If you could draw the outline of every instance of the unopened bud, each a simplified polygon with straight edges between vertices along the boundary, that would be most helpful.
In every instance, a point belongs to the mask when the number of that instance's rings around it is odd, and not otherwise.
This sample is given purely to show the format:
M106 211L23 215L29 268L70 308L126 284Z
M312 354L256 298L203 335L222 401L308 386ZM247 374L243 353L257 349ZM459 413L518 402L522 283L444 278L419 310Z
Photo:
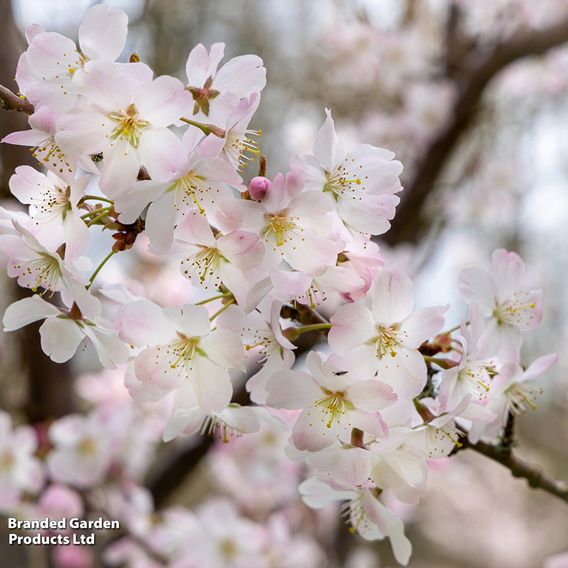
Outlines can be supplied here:
M259 201L263 199L271 186L271 182L268 178L261 176L257 176L252 178L248 186L248 191L252 199Z

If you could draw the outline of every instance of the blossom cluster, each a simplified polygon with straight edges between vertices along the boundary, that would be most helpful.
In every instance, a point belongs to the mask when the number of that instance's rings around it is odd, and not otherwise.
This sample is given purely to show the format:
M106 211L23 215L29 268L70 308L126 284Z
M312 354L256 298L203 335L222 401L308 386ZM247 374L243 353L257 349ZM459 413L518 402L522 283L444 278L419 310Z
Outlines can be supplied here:
M260 131L249 128L267 79L262 60L254 55L237 56L223 64L224 44L198 45L189 53L184 80L155 74L135 53L126 63L117 62L125 47L128 17L120 10L100 3L88 10L79 29L78 42L35 26L27 31L28 46L15 73L21 93L35 108L26 131L9 134L3 142L29 146L46 173L25 165L16 169L9 187L28 212L0 210L0 247L8 259L8 275L34 294L8 306L2 321L7 332L39 320L42 350L56 363L70 360L82 344L91 343L102 366L120 373L132 398L141 404L122 412L101 404L91 414L66 416L49 427L49 443L40 464L34 434L24 426L0 438L0 484L12 507L22 495L40 491L43 477L84 491L116 476L139 480L158 442L207 431L230 443L236 437L290 432L286 450L294 482L300 481L300 462L311 472L298 488L306 504L317 509L341 500L353 530L369 541L389 537L397 561L406 565L412 551L395 503L416 503L425 493L430 461L449 456L467 435L471 441L499 435L508 418L534 406L537 391L529 382L549 370L557 356L545 355L526 368L521 365L522 336L538 327L542 313L542 292L525 287L523 262L517 254L501 249L494 251L491 269L468 267L459 275L459 289L468 308L467 318L455 328L444 330L446 305L416 309L412 279L387 263L375 238L388 231L400 198L402 165L389 150L364 144L344 149L329 109L309 154L292 156L289 171L268 176L259 145ZM154 537L173 555L166 560L176 567L177 552L193 541L196 565L253 565L264 566L294 538L284 532L277 519L265 526L242 519L225 502L212 502L196 513L171 511ZM119 285L98 287L96 278L115 254L120 256L146 238L150 255L172 261L201 296L190 295L177 306L164 306ZM168 415L162 430L136 431L132 414L152 405ZM126 558L140 566L142 551L134 539L110 550L118 564ZM111 250L94 266L94 231L113 232ZM299 338L306 332L323 339L299 358ZM241 475L274 477L279 468L267 466ZM201 524L214 534L233 534L232 538L204 539ZM131 528L133 535L148 537L148 526ZM3 416L0 426L6 432L12 427ZM132 514L132 524L141 523L144 515ZM94 387L104 400L105 386Z

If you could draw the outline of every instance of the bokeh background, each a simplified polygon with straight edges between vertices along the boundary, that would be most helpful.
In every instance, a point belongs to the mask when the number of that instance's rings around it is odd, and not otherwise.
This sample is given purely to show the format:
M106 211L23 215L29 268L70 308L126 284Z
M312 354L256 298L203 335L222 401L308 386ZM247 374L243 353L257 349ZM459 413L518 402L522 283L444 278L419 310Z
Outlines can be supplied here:
M253 127L262 129L261 148L268 157L268 175L286 169L293 153L308 151L327 107L333 111L338 129L348 144L367 142L394 150L405 165L403 201L392 229L380 242L389 261L410 271L417 281L419 305L451 303L448 322L451 327L464 313L457 292L457 271L466 264L487 263L492 249L503 246L524 255L529 279L545 289L546 306L543 327L525 342L524 360L553 351L560 353L560 364L540 382L543 390L536 410L519 419L517 454L541 465L552 476L568 480L568 285L568 1L559 0L314 0L125 0L107 3L123 7L131 21L126 56L134 51L157 71L183 78L188 51L197 43L226 42L226 57L253 52L265 59L268 81ZM403 511L413 548L412 568L537 568L552 554L568 550L568 508L560 501L513 478L508 471L478 455L463 452L432 472L429 495L416 507ZM52 365L38 349L37 330L32 327L20 334L0 337L0 407L36 422L65 413L75 407L74 376L92 370L88 353L70 365ZM13 78L18 56L25 47L23 30L33 22L73 38L88 1L79 0L0 0L0 83L16 90ZM360 568L394 565L387 546L365 546L342 528L328 527L329 564ZM177 301L171 270L146 258L141 247L125 267L132 281L143 280L158 298L166 285L171 289L167 301ZM207 488L208 467L200 465L166 499L192 505ZM28 151L4 145L0 147L0 191L3 200L10 200L7 182L15 166L32 162ZM25 128L24 118L16 113L0 113L0 135ZM1 559L7 552L0 549L0 566L45 566L43 557ZM0 277L2 308L17 296L11 282ZM117 274L110 268L102 275L110 283Z

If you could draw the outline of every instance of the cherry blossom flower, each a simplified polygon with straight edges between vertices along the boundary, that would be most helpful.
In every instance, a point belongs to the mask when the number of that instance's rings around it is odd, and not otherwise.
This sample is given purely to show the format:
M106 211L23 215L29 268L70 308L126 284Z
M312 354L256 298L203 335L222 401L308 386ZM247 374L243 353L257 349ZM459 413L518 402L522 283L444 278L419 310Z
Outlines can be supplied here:
M209 50L202 44L196 45L189 54L186 64L186 71L188 83L187 88L192 95L194 102L192 115L207 116L215 125L225 116L228 110L235 107L241 98L247 98L254 93L260 93L266 84L266 72L261 58L255 55L246 55L233 58L218 69L219 64L223 57L225 45L221 43L214 43Z
M47 302L38 295L34 295L30 298L25 298L13 303L6 309L3 319L4 331L13 331L39 320L46 320L40 327L41 344L43 352L55 362L61 363L69 360L74 355L82 341L86 338L93 344L102 365L109 368L113 368L127 359L128 355L128 349L118 337L111 323L99 316L100 306L97 299L93 297L94 303L92 311L78 314L75 310L65 310Z
M44 166L69 184L72 184L77 167L76 161L64 154L55 140L57 114L45 105L35 111L28 119L31 129L23 131L10 133L2 139L2 142L22 146L30 146L34 157ZM85 162L81 162L84 167Z
M356 369L361 376L374 376L377 372L379 379L390 385L399 396L412 398L421 392L426 382L426 365L418 348L425 340L438 332L443 324L443 314L446 308L442 306L431 307L413 311L414 302L412 281L406 275L393 271L385 270L378 273L368 296L365 300L341 306L331 318L332 327L328 335L330 347L339 355L345 355L350 367Z
M122 10L103 4L93 5L86 13L78 30L80 51L72 40L58 33L34 30L32 38L28 33L29 46L26 52L21 56L16 73L16 79L22 93L38 108L44 105L60 111L66 111L73 107L77 100L78 90L73 81L74 76L89 60L113 62L117 59L123 50L126 41L128 18Z
M462 270L459 280L459 289L465 301L469 304L475 303L486 320L487 325L480 340L481 345L491 345L496 356L506 362L517 358L522 338L521 332L533 330L539 325L542 315L542 292L538 290L526 290L520 286L525 267L521 258L515 253L498 248L492 255L492 266L491 273L480 267L473 267Z
M50 172L45 175L28 166L21 166L16 169L9 182L11 193L22 203L30 205L29 212L30 216L38 226L37 235L40 240L54 248L65 242L65 257L73 259L77 258L84 248L88 239L88 228L83 220L77 207L79 200L83 197L85 188L89 180L88 176L84 176L69 184Z
M266 385L268 405L278 408L297 409L303 410L294 427L292 439L297 449L314 451L341 441L347 442L354 427L378 436L385 435L385 426L380 417L379 411L396 401L396 396L391 388L378 380L353 380L349 374L324 362L316 352L312 352L308 355L307 364L310 374L299 371L284 370L275 373Z
M28 426L22 426L14 427L10 416L4 412L0 412L0 508L5 510L17 505L23 492L36 493L42 486L44 475L41 463L34 455L37 449L37 439L34 430Z
M53 423L49 431L50 442L55 446L46 460L51 478L57 481L70 484L82 488L90 487L101 481L106 473L112 458L111 446L105 440L105 426L96 413L92 413L87 416L69 415Z
M51 293L60 291L64 303L70 307L75 302L80 310L90 314L97 311L98 303L85 287L87 281L79 271L83 259L64 260L54 247L46 247L35 236L16 221L13 222L17 234L8 234L0 235L0 244L8 259L8 275L17 278L18 284L35 292L40 288Z
M201 137L197 131L189 129L183 137L186 158L171 179L164 183L153 181L142 181L134 185L130 191L116 199L116 207L121 213L120 220L126 223L133 222L140 214L145 207L149 204L146 214L146 229L154 251L165 252L170 248L174 237L174 227L187 215L197 210L202 214L206 214L209 220L213 221L218 207L221 202L232 197L229 186L241 187L241 178L230 165L220 158L203 155L200 148Z
M524 369L516 362L508 363L501 368L499 372L494 378L488 407L494 414L494 420L487 422L474 421L468 436L475 442L482 437L495 438L504 426L509 413L516 416L536 407L537 395L542 391L531 384L533 380L547 373L558 360L558 356L554 354L549 354L540 357L531 363L528 368Z
M336 501L346 501L345 509L348 513L352 527L366 540L380 540L386 537L390 539L396 560L403 565L407 565L412 551L411 543L404 534L404 527L401 519L384 506L380 498L380 491L363 489L364 490L338 490L316 479L312 478L305 481L299 486L304 500L310 507L319 508L324 507Z
M322 193L311 191L303 191L302 178L292 171L285 175L279 173L272 182L271 190L261 203L244 200L227 200L220 204L217 220L224 231L230 231L240 229L254 232L261 235L265 242L268 250L279 254L294 268L301 271L316 271L326 266L333 266L342 247L342 243L330 240L331 220L327 214L331 211L331 204Z
M319 190L330 196L336 207L337 212L347 225L360 232L374 234L384 234L390 226L389 220L393 219L399 199L395 194L403 190L398 178L403 169L400 162L393 160L394 154L390 151L368 145L361 145L348 153L344 153L337 138L331 112L326 109L327 117L314 143L313 156L304 156L300 159L305 173L307 190Z
M243 347L238 335L226 329L212 329L205 307L188 305L175 309L164 309L146 300L139 300L121 308L118 318L121 338L134 345L147 347L136 356L134 368L136 379L147 386L149 390L156 393L156 400L175 390L179 389L188 381L193 387L199 407L205 412L219 412L226 408L231 399L232 387L228 368L241 368L243 360Z
M184 89L182 83L173 77L162 76L152 80L152 70L141 63L127 64L125 68L102 62L91 62L74 82L87 101L76 110L65 115L59 120L56 141L65 152L72 156L102 154L105 162L100 182L101 189L110 197L116 197L128 191L137 178L141 165L145 167L153 180L166 181L171 179L181 165L180 158L183 154L182 141L167 127L179 123L189 95Z
M176 232L176 238L185 256L181 262L180 268L183 276L191 280L194 285L209 289L219 289L222 285L232 293L240 304L245 303L250 284L253 271L262 261L265 252L263 243L255 233L243 231L233 231L227 234L219 233L215 235L205 217L195 212L192 216L187 216Z
M251 375L246 384L246 390L250 392L251 400L258 404L266 404L266 382L279 370L292 368L295 358L293 352L295 346L284 336L280 314L283 303L268 298L265 302L261 303L257 310L247 313L239 306L232 306L221 315L218 321L219 326L240 334L245 350L246 355L262 366L257 372Z

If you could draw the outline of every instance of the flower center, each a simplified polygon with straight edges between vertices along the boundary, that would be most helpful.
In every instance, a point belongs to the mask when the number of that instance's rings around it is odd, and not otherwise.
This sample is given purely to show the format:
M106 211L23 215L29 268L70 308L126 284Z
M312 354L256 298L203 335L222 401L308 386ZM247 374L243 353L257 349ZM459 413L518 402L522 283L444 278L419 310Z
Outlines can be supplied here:
M265 238L269 239L271 238L275 240L276 247L280 247L291 240L298 230L301 233L302 229L298 227L295 221L297 217L288 217L286 211L279 212L281 213L268 215L268 223L262 233Z
M200 284L207 288L210 282L217 288L221 285L220 270L221 264L229 262L220 252L218 248L214 247L207 247L200 245L201 250L192 256L185 259L182 263L182 269L185 276L190 277L190 273L194 272L198 276ZM189 262L189 267L186 266Z
M382 359L387 353L394 357L396 356L396 347L402 344L399 339L399 326L394 323L391 327L379 325L377 327L377 331L378 335L372 341L375 345L375 351L377 359Z
M175 182L169 189L172 190L181 190L181 200L183 205L187 207L196 206L201 214L206 213L201 203L201 201L206 193L212 194L213 188L205 184L205 178L192 171L190 171ZM176 207L178 207L176 202Z
M330 192L334 198L338 199L343 196L349 196L354 198L356 193L358 193L364 189L361 178L355 175L351 175L342 163L332 173L325 171L325 179L326 179L323 190L325 192Z
M259 138L263 132L260 130L247 130L239 132L232 130L228 131L225 146L225 151L234 167L239 169L241 173L248 163L254 160L260 153L260 149L257 141L253 137Z
M139 118L138 111L135 104L130 104L126 109L109 115L110 119L117 123L111 135L111 139L122 139L126 141L135 148L138 147L142 130L148 126L149 122Z
M314 407L321 407L328 416L328 420L325 427L330 428L335 420L339 421L345 415L348 410L352 409L352 405L346 397L346 393L343 391L331 391L322 387L321 391L326 395L322 398L314 402Z
M522 327L528 325L535 319L537 306L531 294L526 292L516 292L509 299L502 303L496 305L493 314L499 325L507 324Z
M536 399L538 395L542 394L542 389L536 388L526 382L512 384L505 392L508 406L511 413L517 416L527 411L536 409Z
M480 362L476 364L470 364L459 371L458 376L458 380L464 384L467 389L478 401L486 398L487 394L490 390L490 382L496 374L493 361L488 362Z
M198 347L200 339L193 337L188 337L178 333L180 339L172 342L167 346L167 352L173 361L170 365L170 368L175 369L181 364L185 364L191 361L195 357L196 353L199 354L204 355L203 351Z

